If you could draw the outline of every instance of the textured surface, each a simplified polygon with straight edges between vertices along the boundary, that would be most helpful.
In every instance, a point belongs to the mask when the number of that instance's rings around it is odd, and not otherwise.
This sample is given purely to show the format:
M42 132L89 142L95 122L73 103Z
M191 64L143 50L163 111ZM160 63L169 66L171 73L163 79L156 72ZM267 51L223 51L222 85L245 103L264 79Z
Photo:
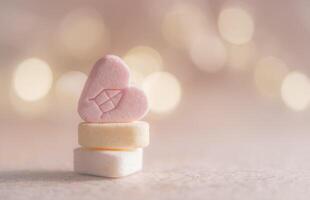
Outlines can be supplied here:
M129 149L140 148L145 147L149 145L149 125L147 122L139 121L134 121L136 122L126 123L79 123L78 140L80 145L84 147L91 148L119 149Z
M153 143L146 151L143 171L121 179L106 179L88 176L84 176L73 173L71 167L53 167L57 170L47 170L33 169L26 171L21 169L0 171L0 199L12 200L35 199L39 198L44 200L63 199L78 199L89 200L98 198L111 199L142 199L166 199L185 200L189 199L236 200L308 200L310 193L310 173L309 140L307 135L301 135L276 137L267 131L271 135L230 135L224 134L214 135L196 134L194 138L187 134L179 134L179 137L164 135L159 135L152 138ZM54 161L50 161L49 166L62 156L60 150L57 154L52 154ZM73 151L69 148L62 153L69 153Z
M79 175L69 171L34 171L4 172L0 173L0 198L8 200L31 199L58 200L77 199L82 199L86 200L97 199L135 199L139 200L152 199L173 199L177 200L182 199L198 199L239 200L243 199L262 200L278 200L289 199L293 200L302 199L309 199L310 191L310 175L308 172L286 171L264 171L238 170L220 171L209 169L189 166L188 168L174 168L167 170L159 169L147 170L122 179L105 179L96 177Z
M100 122L104 123L117 122L129 122L141 119L146 113L148 109L147 99L143 91L134 87L129 87L129 70L127 65L118 56L108 55L98 60L91 71L82 93L79 102L78 111L82 119L87 122Z

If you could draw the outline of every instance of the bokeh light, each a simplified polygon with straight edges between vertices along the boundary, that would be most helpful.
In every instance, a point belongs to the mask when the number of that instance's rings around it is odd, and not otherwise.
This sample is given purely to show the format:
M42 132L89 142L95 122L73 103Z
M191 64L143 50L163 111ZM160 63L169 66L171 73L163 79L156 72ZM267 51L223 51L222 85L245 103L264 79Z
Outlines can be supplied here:
M257 63L254 74L255 82L256 86L261 94L266 97L271 98L275 98L280 96L282 80L283 80L285 76L288 72L288 68L286 64L281 60L277 58L273 57L264 57Z
M129 67L131 72L131 83L135 85L140 86L144 78L154 72L156 72L162 70L163 66L161 55L154 49L150 47L144 46L138 46L129 50L124 57L124 60Z
M206 14L196 5L188 4L182 3L184 4L176 4L165 16L162 25L162 32L165 39L174 47L183 49L188 47L192 39L196 36L206 32L208 26Z
M198 37L194 40L193 41L190 47L190 54L191 58L196 66L200 69L209 72L215 72L221 69L224 65L225 64L227 55L226 48L221 39L215 36L203 35L205 36L199 37Z
M245 44L239 45L235 45L233 44L228 47L228 53L227 64L231 69L236 70L246 70L252 68L253 64L253 63L256 59L257 55L257 52L255 44L252 42L250 42Z
M157 113L165 113L171 111L175 108L176 108L179 103L181 99L181 87L179 82L176 78L176 77L171 74L167 72L157 72L152 74L145 79L143 83L143 89L145 92L148 98L150 109L152 112Z
M29 58L18 65L18 66L14 74L13 82L14 90L18 97L26 101L35 101L40 99L47 95L52 85L53 79L53 75L51 70L48 64L40 59L34 58Z
M252 39L254 32L254 23L252 18L250 14L241 8L226 8L222 10L219 16L218 21L218 25L219 31L222 37L227 41L233 44L243 44L250 41Z
M310 80L305 74L298 72L295 71L288 74L283 81L281 91L282 98L286 105L292 109L298 111L300 111L306 109L310 102Z
M59 38L61 45L67 53L75 57L97 55L99 51L101 56L102 54L109 44L109 33L106 27L103 19L101 15L96 10L92 9L83 8L74 11L66 16L61 25L59 31Z
M58 99L63 107L71 109L76 109L79 98L85 83L87 79L87 75L81 72L77 71L69 71L60 76L55 85L55 91Z
M42 117L46 117L52 111L49 109L53 109L52 107L52 103L50 98L45 98L39 101L26 101L22 99L17 97L14 93L14 91L13 90L10 94L10 104L11 104L14 111L16 113L20 116L24 118L28 118L30 119L35 118L42 119Z

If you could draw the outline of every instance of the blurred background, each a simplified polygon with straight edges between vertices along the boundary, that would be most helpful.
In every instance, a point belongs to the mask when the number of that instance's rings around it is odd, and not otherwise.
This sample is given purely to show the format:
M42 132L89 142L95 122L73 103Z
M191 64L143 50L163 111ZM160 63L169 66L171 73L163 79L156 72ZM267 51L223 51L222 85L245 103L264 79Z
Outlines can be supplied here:
M229 169L241 166L246 169L255 168L260 166L271 167L307 169L310 165L309 149L310 85L310 36L310 2L306 0L263 0L259 1L211 0L171 1L159 0L155 1L147 0L121 1L96 0L86 1L78 0L54 1L31 0L27 1L0 1L0 92L0 169L72 169L72 150L77 146L77 126L81 120L76 111L78 99L88 74L95 61L106 54L115 54L123 58L131 70L131 83L143 89L149 98L150 112L146 119L151 125L151 146L145 150L146 169L151 169L155 166L176 166L195 165Z

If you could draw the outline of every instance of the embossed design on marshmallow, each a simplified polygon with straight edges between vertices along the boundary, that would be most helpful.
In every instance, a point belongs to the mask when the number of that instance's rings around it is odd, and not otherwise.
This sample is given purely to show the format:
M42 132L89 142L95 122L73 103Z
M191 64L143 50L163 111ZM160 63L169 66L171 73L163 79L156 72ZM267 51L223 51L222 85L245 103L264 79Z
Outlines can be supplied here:
M94 101L98 107L102 112L101 118L104 114L113 110L116 109L123 95L122 90L116 89L103 89L102 91L98 93L95 97L89 99L90 101Z
M90 73L83 90L79 101L78 110L79 114L83 120L87 122L100 123L123 122L129 122L141 119L148 111L148 105L146 96L143 91L135 87L129 86L129 68L121 58L113 55L107 55L96 62L96 63Z

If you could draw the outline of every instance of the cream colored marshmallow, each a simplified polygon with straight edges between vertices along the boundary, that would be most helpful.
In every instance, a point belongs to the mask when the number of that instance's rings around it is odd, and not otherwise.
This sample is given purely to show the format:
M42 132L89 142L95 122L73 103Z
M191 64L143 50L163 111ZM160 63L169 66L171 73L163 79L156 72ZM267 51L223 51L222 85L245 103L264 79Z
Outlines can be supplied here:
M126 176L142 170L143 164L143 151L141 148L130 151L110 151L104 150L100 151L83 148L78 148L74 150L74 171L78 173L99 176L115 178L120 177Z
M141 121L135 121L137 122L125 123L80 123L78 133L78 142L81 146L89 148L104 149L116 149L121 150L128 149L132 149L145 147L149 145L149 123Z

